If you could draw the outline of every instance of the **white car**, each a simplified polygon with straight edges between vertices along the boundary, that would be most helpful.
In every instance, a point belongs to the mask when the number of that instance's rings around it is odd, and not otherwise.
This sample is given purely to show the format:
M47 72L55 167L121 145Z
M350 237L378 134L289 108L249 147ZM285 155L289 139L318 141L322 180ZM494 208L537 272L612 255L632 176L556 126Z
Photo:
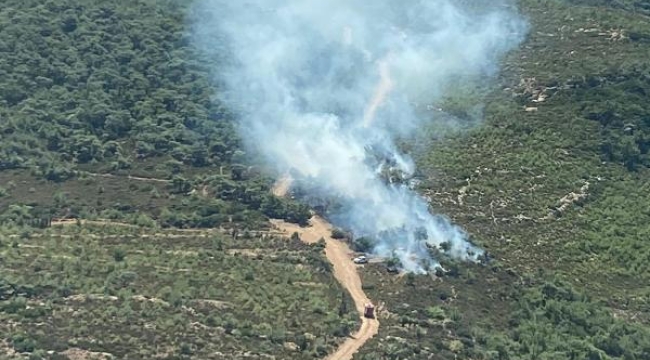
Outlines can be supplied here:
M366 256L361 256L354 258L353 261L356 264L364 264L368 262L368 260Z

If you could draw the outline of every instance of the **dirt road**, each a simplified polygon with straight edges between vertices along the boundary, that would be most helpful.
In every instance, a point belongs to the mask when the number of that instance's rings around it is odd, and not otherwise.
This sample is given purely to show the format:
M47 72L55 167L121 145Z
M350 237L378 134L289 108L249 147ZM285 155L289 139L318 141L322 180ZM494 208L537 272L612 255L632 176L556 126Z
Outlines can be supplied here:
M335 278L350 294L359 313L362 324L359 330L349 338L332 354L328 356L325 360L350 360L353 356L367 341L378 333L379 323L377 319L370 319L363 316L365 303L371 302L363 290L361 281L355 265L352 261L352 252L345 242L331 238L332 226L324 219L318 216L313 216L310 220L310 226L304 227L279 220L272 220L272 224L278 229L289 235L297 231L303 241L309 243L316 243L322 238L326 241L325 253L327 258L333 266ZM285 176L276 183L272 193L278 196L285 195L291 184L291 178Z
M282 197L286 195L293 181L292 177L288 174L284 174L281 178L277 180L272 189L272 192L275 196Z
M76 224L83 225L112 226L121 227L126 227L137 228L138 226L134 224L125 223L116 221L108 220L97 220L75 219L52 219L50 225L53 226L59 226L78 225Z
M363 317L364 305L370 301L363 290L361 281L355 265L351 260L352 252L344 242L330 238L332 226L319 216L315 216L310 219L310 226L303 228L297 225L277 220L272 221L274 226L288 234L295 232L299 233L302 240L308 243L314 243L324 238L326 243L325 252L327 258L334 267L334 276L341 285L348 290L360 315L362 324L359 330L339 347L336 352L328 356L325 360L350 360L355 353L371 338L377 334L379 323L377 319L370 319Z
M87 173L87 175L95 177L116 178L125 178L131 180L147 182L171 183L171 180L165 179L153 178L133 176L129 175L123 176L118 176L113 174L107 173Z
M363 122L363 126L367 128L371 126L376 113L380 106L384 103L386 98L391 91L394 85L390 74L389 63L389 55L387 57L379 61L378 66L380 74L380 81L377 86L374 94L364 113Z
M297 232L305 243L316 243L322 238L326 241L325 253L328 260L333 265L334 275L337 280L351 295L362 322L360 329L350 337L333 353L324 360L351 360L354 354L370 339L378 333L379 323L377 319L370 319L363 317L364 305L370 301L362 288L362 284L356 266L352 261L353 254L347 244L341 241L331 238L332 225L319 216L313 216L310 220L310 226L304 227L279 220L272 220L272 225L281 232L287 235ZM284 196L288 191L293 180L290 176L284 176L274 185L273 192L276 196ZM78 220L83 225L105 225L129 227L138 227L132 224L103 220ZM77 219L57 219L52 221L52 226L68 226L77 224ZM173 229L173 231L186 232L205 232L205 229ZM272 231L263 233L275 233Z

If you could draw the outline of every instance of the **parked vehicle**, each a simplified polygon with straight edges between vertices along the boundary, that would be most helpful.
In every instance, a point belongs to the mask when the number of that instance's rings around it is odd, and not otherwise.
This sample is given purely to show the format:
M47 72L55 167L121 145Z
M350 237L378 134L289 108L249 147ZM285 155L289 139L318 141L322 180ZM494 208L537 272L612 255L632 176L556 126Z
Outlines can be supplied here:
M368 260L366 256L361 256L354 258L353 261L356 264L364 264L368 262Z
M364 307L364 317L369 318L374 318L375 316L375 308L373 304L371 303L367 303Z

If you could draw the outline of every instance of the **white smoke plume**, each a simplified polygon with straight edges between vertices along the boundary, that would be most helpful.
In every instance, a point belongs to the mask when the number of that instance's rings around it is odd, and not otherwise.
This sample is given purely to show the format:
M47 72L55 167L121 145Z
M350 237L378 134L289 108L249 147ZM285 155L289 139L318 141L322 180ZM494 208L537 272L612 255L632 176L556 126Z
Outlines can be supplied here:
M387 184L378 175L383 163L371 160L379 153L396 169L407 175L414 173L414 162L397 149L393 140L413 133L424 121L416 114L415 105L433 103L442 96L446 87L464 77L488 76L494 74L501 56L521 41L525 31L524 22L502 1L493 1L486 5L479 1L427 0L399 1L387 0L310 0L198 0L190 18L196 46L205 54L220 59L214 71L222 100L237 113L243 138L280 171L290 171L296 176L308 179L323 193L336 197L344 205L329 218L337 225L350 229L358 236L367 235L378 240L374 252L382 256L398 256L407 271L422 272L436 264L429 254L428 247L449 243L448 254L470 260L482 252L468 242L464 232L442 217L431 215L426 202L404 184Z

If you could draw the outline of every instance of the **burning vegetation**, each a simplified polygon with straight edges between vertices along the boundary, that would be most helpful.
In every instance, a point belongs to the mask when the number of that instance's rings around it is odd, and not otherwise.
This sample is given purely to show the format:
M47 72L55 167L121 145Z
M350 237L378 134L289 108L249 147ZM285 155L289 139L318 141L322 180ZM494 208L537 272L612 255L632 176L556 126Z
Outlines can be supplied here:
M425 120L417 116L416 105L440 99L447 85L459 77L481 78L492 75L501 56L521 41L526 28L514 8L494 6L477 11L447 0L441 0L404 7L387 0L364 3L339 0L328 4L259 0L244 3L216 0L203 0L197 5L193 23L195 44L207 55L227 57L228 61L214 68L215 82L224 88L221 99L236 112L240 131L251 147L263 154L268 162L280 171L289 171L294 179L301 182L300 199L311 205L336 225L349 230L357 237L373 238L372 254L385 257L396 255L405 271L422 273L437 264L427 247L448 243L446 254L463 260L474 260L482 251L468 242L466 233L443 216L431 214L427 204L407 183L416 170L413 161L398 148L395 139L415 133Z

